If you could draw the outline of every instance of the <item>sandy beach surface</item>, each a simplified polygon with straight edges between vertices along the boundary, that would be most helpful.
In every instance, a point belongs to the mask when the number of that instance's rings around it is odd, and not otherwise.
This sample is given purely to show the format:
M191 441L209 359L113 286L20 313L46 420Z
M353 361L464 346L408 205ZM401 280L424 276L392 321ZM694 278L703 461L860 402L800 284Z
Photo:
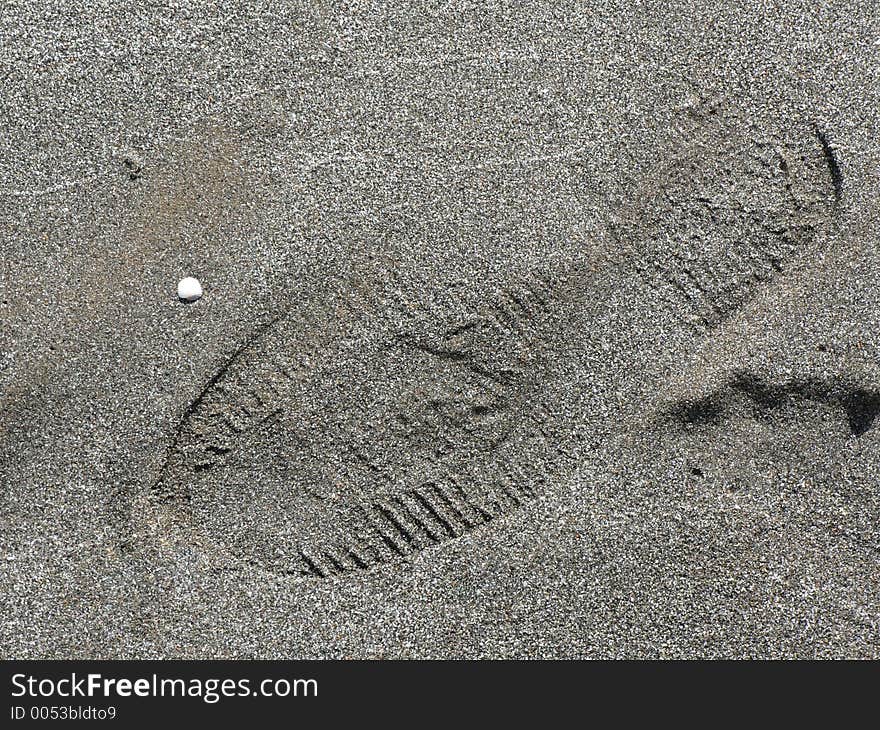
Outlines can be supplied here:
M465 3L134 3L108 10L83 3L5 2L0 11L0 653L17 658L879 657L880 651L880 13L875 2L646 2ZM188 275L202 283L203 298L184 304L175 288Z

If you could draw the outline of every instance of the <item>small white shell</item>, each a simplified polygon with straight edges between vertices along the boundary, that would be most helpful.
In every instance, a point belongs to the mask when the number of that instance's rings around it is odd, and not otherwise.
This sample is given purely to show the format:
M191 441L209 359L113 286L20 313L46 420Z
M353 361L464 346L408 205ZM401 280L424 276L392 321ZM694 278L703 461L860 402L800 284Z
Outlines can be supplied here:
M177 296L182 300L189 302L193 302L201 298L203 292L199 281L192 277L186 277L179 282L177 286Z

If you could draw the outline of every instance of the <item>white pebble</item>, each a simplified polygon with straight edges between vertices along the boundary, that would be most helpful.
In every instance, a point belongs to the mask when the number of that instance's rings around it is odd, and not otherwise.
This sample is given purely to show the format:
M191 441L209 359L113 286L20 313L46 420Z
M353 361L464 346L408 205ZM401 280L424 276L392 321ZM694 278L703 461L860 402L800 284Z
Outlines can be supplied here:
M186 277L179 282L177 286L177 296L182 300L189 302L193 302L202 297L202 288L198 280L192 277Z

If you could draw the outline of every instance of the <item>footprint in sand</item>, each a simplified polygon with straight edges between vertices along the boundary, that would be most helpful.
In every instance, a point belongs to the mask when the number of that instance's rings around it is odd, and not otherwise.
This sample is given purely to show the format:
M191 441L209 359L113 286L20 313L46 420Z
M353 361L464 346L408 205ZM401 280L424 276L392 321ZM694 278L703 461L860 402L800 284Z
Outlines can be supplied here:
M559 446L571 425L551 416L553 392L546 365L563 352L567 328L599 293L591 289L596 261L548 265L547 271L516 276L495 290L471 286L450 287L432 304L409 305L405 291L392 282L363 294L333 286L307 315L283 315L236 352L214 377L183 415L151 496L173 530L209 546L233 563L248 563L282 574L327 577L386 563L455 538L508 513L542 493L543 484L571 467ZM686 331L702 337L784 271L788 261L813 243L816 232L830 220L840 191L839 171L824 137L808 124L747 123L723 108L707 107L687 118L685 136L647 177L629 205L610 226L616 249L606 252L614 273L660 295ZM626 368L626 352L614 356Z

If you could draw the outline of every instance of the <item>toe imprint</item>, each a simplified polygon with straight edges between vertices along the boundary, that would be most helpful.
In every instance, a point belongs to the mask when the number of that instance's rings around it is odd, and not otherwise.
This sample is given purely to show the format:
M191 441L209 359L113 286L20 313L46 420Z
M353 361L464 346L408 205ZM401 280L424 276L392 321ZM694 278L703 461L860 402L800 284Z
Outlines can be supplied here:
M318 318L326 328L346 335L310 347L300 334L301 322L283 317L233 357L182 422L153 495L192 529L204 532L235 556L275 571L323 577L386 562L460 535L509 512L535 496L543 476L532 472L530 457L544 447L538 359L543 348L541 321L551 310L555 294L548 282L535 281L501 291L477 305L480 292L460 292L413 315L401 326L401 307L390 306L376 315L357 301Z

